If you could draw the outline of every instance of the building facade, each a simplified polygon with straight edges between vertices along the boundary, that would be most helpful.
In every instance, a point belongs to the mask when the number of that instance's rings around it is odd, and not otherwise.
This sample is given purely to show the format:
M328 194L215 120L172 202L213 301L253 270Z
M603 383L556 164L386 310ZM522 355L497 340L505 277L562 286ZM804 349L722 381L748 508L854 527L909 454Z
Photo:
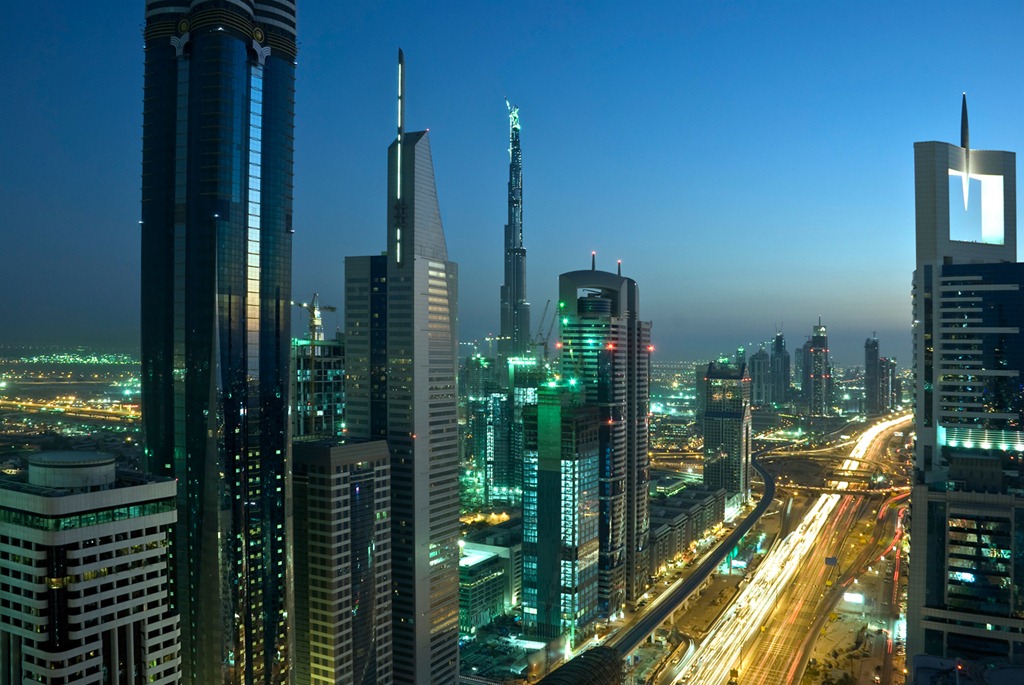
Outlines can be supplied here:
M634 602L645 592L650 572L649 543L649 420L650 322L641 321L639 313L639 289L635 280L593 269L564 273L559 277L560 366L563 379L579 379L584 389L586 402L598 407L601 413L601 548L600 581L602 611L612 615L627 601Z
M708 364L705 383L705 409L703 418L704 454L704 484L706 488L713 489L724 488L729 497L745 504L750 498L752 470L751 447L750 379L747 375L745 366L723 360Z
M0 477L0 598L0 682L63 684L147 683L173 685L180 682L181 663L179 618L169 605L168 547L176 518L176 488L173 480L117 471L112 455L86 452L43 452L29 458L27 474Z
M214 0L146 0L141 233L141 302L142 404L145 447L150 472L178 480L178 516L171 552L171 602L181 616L183 673L185 683L285 683L289 677L288 509L286 505L289 419L294 87L296 51L295 1L222 2Z
M525 409L524 487L523 494L523 627L528 634L549 640L564 638L570 647L577 648L589 634L598 614L598 561L600 545L599 460L601 417L598 407L586 403L579 381L567 381L561 386L554 382L538 389L538 403Z
M1024 639L1021 629L1024 612L1024 543L1020 543L1024 522L1024 387L1020 381L1024 368L1024 264L1016 263L1015 156L1013 152L970 150L964 99L960 146L938 142L915 143L916 255L913 296L916 447L911 529L914 559L910 572L908 598L908 653L987 661L1019 661L1024 658ZM968 201L981 202L981 229L978 241L956 240L950 232L951 217L958 213L961 192L966 209Z
M389 685L392 681L391 625L390 458L385 441L337 443L324 442L299 442L293 447L294 480L295 674L296 685Z
M448 259L445 238L438 205L428 131L406 133L404 122L404 60L399 50L399 79L398 134L388 149L387 255L346 259L347 425L350 436L362 439L386 438L391 458L392 594L394 682L418 684L456 682L458 675L459 565L459 480L456 370L457 266Z

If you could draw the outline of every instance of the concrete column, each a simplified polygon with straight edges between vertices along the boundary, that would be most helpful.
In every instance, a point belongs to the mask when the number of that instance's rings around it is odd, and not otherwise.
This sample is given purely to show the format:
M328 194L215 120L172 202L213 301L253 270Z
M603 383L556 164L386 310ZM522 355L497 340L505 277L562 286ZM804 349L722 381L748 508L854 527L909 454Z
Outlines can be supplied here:
M11 685L12 677L12 672L14 667L13 662L10 658L10 634L0 630L0 685Z
M109 650L109 654L103 655L107 665L109 678L112 683L120 684L119 667L119 645L118 641L117 628L115 627L107 631L107 642L110 646Z

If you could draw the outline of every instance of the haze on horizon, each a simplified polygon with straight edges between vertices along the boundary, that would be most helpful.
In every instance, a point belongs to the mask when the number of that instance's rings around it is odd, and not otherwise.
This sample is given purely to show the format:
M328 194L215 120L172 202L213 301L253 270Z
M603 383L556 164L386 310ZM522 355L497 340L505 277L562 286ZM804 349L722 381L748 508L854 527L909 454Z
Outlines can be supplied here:
M385 246L386 149L395 132L395 54L405 51L408 129L430 128L440 203L451 258L460 264L460 340L471 340L497 331L508 166L506 97L520 107L524 168L524 239L535 330L547 299L555 299L559 273L588 267L593 249L600 269L614 270L617 258L641 288L641 316L652 321L658 359L706 359L744 344L751 353L781 325L791 351L799 348L819 315L828 327L833 357L839 365L863 363L863 340L877 330L882 353L910 363L910 285L913 266L913 141L958 141L960 93L968 91L973 145L980 149L1024 150L1021 89L1012 86L1011 66L1022 62L1022 6L939 3L759 6L738 2L703 6L648 2L625 11L614 3L398 4L300 2L297 84L293 298L342 306L344 256L379 253ZM6 135L0 180L4 217L4 294L0 299L0 343L87 344L124 349L138 345L143 3L94 5L63 2L11 6L5 74L12 97L0 116ZM292 331L301 336L306 316L295 308ZM343 319L328 314L324 324L331 329Z

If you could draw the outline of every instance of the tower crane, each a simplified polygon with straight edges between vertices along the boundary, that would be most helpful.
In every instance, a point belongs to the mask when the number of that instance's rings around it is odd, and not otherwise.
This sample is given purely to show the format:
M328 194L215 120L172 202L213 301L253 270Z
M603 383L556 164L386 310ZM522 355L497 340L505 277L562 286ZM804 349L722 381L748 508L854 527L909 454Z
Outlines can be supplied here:
M558 318L557 313L553 314L545 334L544 331L544 326L550 306L552 300L548 299L543 310L538 326L537 332L532 342L535 347L539 346L544 348L544 359L547 360L548 356L548 345L554 325Z
M337 311L337 307L329 305L320 305L318 293L314 293L311 303L299 303L292 301L291 304L306 310L309 314L309 371L308 394L309 434L313 435L315 431L315 411L316 367L316 350L315 341L324 341L324 337L321 311Z

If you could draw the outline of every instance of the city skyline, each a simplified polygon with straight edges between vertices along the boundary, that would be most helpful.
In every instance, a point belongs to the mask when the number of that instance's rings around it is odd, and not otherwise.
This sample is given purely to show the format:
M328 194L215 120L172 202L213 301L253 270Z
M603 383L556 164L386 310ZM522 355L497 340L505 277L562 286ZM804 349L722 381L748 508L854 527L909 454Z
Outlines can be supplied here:
M411 128L433 127L438 188L453 261L462 262L459 340L497 332L503 227L507 220L508 136L506 96L529 113L523 125L524 228L530 256L527 291L535 313L557 297L557 274L584 267L595 249L599 268L610 270L621 257L626 273L643 273L645 317L653 321L658 358L708 359L741 344L769 339L779 324L795 350L818 315L828 320L832 355L840 365L860 363L864 337L876 330L882 347L905 367L911 358L906 265L912 252L912 141L955 139L959 93L969 92L976 148L1021 149L1021 95L1003 89L997 65L1020 60L1012 35L1022 10L1002 7L981 17L949 2L923 13L917 8L712 7L700 9L650 4L623 18L610 5L520 6L514 21L499 6L437 12L425 5L324 7L311 4L298 9L303 38L298 55L294 297L343 306L343 258L378 250L374 237L385 219L379 145L389 139L393 105L387 66L400 45L410 57ZM143 10L65 5L13 8L19 27L9 71L16 98L0 120L13 135L6 152L0 195L8 209L8 296L0 300L0 343L70 343L139 346L139 187L142 73L138 60ZM708 254L728 255L735 267L712 299L689 298L715 277ZM327 315L325 328L343 325ZM291 332L302 335L301 316Z

